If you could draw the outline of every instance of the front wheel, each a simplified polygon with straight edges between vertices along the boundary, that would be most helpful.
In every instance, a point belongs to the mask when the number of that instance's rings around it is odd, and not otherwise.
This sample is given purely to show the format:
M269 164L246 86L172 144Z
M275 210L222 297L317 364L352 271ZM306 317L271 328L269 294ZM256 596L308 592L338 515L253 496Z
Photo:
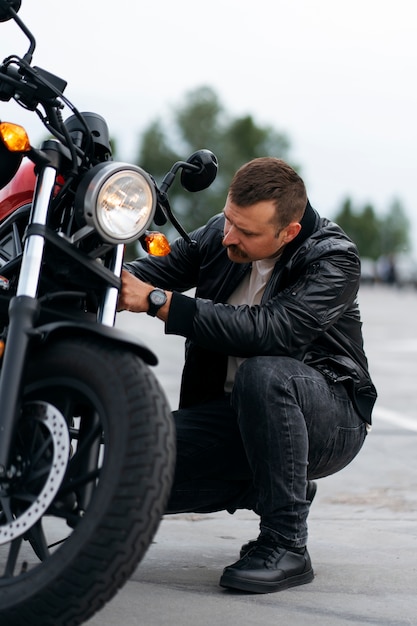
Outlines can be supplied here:
M144 555L157 529L168 498L173 476L175 455L175 436L170 410L164 394L152 372L138 357L116 346L92 338L60 340L45 346L30 358L25 382L24 399L9 476L0 486L0 622L11 626L22 626L31 623L46 626L77 626L87 620L109 600L126 581Z

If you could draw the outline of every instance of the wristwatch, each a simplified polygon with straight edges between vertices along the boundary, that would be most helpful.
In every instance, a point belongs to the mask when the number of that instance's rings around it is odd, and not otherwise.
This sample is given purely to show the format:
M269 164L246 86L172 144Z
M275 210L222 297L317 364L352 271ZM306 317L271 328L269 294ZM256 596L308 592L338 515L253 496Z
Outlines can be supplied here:
M150 292L148 296L149 308L147 314L155 318L160 308L167 302L167 297L166 293L162 290L156 288Z

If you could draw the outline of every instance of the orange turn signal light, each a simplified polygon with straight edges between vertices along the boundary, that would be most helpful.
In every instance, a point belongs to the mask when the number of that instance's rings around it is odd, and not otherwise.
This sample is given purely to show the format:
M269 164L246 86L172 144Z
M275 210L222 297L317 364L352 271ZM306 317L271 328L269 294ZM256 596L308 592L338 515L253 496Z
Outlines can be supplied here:
M13 123L5 122L0 122L0 137L7 149L11 152L29 152L31 148L29 138L25 129L21 126Z
M171 249L170 245L166 237L162 233L158 232L149 232L144 238L145 243L146 247L146 251L150 254L154 256L165 256L170 253Z
M0 340L0 359L2 358L5 350L5 344L4 340Z

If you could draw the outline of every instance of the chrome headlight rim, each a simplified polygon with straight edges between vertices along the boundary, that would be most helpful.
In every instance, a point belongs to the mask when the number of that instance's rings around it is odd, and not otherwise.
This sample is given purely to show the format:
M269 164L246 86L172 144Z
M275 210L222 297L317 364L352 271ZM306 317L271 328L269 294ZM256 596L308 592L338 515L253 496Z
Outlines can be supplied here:
M97 165L87 173L77 191L75 202L77 213L82 216L86 224L93 227L103 241L116 245L123 243L127 244L137 240L145 233L153 219L157 203L155 185L147 172L138 166L121 162L108 162ZM143 192L146 200L142 208L135 210L139 220L128 232L118 232L110 227L105 217L106 210L101 203L106 189L123 177L130 179L130 183L135 186L137 191Z

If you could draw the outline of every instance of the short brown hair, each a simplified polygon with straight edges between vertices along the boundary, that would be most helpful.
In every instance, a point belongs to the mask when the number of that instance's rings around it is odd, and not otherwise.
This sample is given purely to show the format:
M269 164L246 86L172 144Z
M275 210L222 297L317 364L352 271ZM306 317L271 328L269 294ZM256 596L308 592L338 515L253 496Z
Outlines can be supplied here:
M275 204L277 215L278 225L283 228L294 221L300 221L304 213L307 203L307 195L304 183L300 176L284 160L273 157L260 157L252 160L242 166L235 174L229 188L229 195L232 202L241 207L247 207L262 201L272 200Z

